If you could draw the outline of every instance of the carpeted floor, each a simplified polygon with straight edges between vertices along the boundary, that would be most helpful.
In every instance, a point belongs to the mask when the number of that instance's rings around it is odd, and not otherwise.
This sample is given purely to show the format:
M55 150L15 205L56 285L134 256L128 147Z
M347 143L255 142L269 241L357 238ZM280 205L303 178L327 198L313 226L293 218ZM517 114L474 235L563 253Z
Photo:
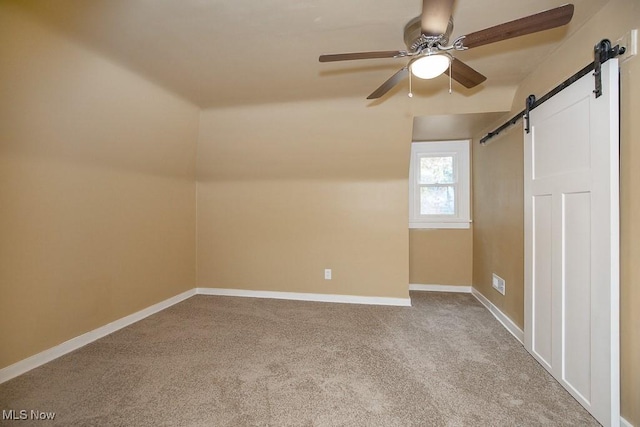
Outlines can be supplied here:
M471 426L599 425L470 294L454 294L411 292L413 307L392 307L208 296L194 297L10 381L0 385L0 410L55 411L55 421L0 421L1 425L120 426Z

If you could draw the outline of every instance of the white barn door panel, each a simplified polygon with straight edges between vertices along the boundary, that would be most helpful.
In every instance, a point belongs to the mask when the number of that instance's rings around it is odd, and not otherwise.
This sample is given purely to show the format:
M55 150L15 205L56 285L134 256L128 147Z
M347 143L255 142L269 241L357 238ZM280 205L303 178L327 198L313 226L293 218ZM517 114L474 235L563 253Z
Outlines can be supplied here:
M590 73L530 112L530 132L525 137L525 348L604 426L619 426L619 180L618 61L613 59L602 65L603 96L596 98L594 94L594 77Z

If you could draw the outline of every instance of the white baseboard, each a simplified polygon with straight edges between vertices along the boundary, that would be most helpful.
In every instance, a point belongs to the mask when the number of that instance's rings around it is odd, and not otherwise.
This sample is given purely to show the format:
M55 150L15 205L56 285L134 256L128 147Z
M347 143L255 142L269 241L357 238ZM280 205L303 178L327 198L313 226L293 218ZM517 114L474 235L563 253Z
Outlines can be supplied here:
M0 369L0 384L12 379L42 365L80 348L92 342L154 314L195 295L195 288L187 291L144 309L79 336L65 342L49 349L27 358L7 367Z
M237 289L212 288L196 288L196 294L201 295L230 296L239 297L264 298L305 301L340 303L376 305L405 306L411 306L411 302L410 298L401 298L379 297L327 294L301 293L270 291L245 290Z
M483 295L475 289L472 288L471 293L475 296L478 301L484 305L505 328L522 344L524 345L524 332L507 316L497 307Z
M626 418L621 417L620 422L620 426L623 427L634 427L630 422L625 419Z
M409 284L409 290L412 291L444 292L461 293L472 293L472 287L470 286L439 285L437 284Z

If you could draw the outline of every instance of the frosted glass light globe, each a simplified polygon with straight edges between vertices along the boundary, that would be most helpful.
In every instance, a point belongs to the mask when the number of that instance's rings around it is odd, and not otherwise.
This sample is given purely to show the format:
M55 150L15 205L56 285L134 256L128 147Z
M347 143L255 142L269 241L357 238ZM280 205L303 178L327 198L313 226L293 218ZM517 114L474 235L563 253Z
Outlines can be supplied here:
M423 79L432 79L442 74L448 69L450 62L450 58L448 55L440 54L431 54L419 58L411 63L411 71L415 77Z

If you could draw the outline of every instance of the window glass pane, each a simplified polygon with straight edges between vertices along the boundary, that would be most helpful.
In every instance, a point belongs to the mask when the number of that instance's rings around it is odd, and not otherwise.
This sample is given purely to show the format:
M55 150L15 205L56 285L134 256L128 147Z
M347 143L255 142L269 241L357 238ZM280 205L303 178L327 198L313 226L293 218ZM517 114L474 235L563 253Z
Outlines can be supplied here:
M429 156L420 158L420 184L447 184L454 183L454 160L452 156L435 156L433 157Z
M420 215L455 215L455 190L453 186L429 186L429 187L420 187Z

